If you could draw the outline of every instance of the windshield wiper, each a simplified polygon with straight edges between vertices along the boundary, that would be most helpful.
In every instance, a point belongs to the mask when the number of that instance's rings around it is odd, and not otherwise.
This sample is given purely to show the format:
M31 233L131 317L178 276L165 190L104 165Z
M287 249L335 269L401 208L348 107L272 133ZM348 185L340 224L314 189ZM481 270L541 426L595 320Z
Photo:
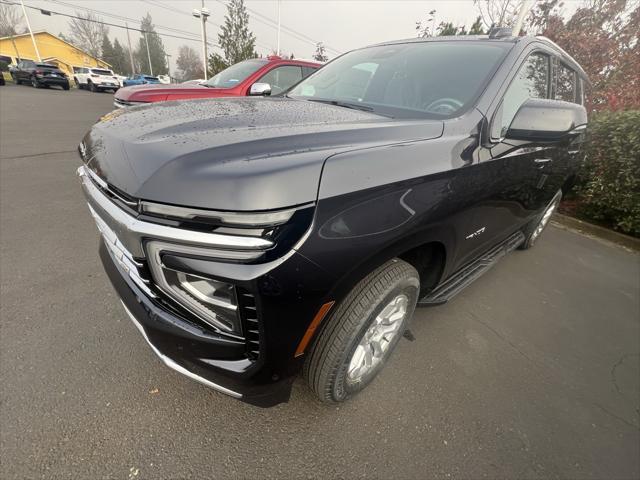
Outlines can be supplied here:
M353 109L370 112L374 112L374 109L371 107L355 103L344 102L335 100L318 99L308 98L309 101L327 104L333 105L341 107Z

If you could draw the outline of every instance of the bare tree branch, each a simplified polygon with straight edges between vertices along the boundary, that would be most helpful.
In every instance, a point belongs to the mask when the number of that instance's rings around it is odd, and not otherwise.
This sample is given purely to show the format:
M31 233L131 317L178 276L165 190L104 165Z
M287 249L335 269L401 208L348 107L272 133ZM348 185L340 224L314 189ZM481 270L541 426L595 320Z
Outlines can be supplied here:
M69 28L72 42L77 46L96 58L100 58L103 37L108 34L108 27L101 23L101 19L93 13L82 13L76 12L76 16L81 18L72 18L69 22Z

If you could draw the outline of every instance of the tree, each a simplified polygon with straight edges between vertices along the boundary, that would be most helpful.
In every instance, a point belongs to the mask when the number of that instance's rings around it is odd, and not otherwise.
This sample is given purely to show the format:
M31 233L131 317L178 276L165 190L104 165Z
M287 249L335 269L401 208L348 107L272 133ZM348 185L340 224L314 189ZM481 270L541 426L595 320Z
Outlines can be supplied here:
M478 10L481 20L488 29L492 27L508 27L513 26L520 10L526 0L474 0L474 4Z
M195 49L186 45L181 45L178 50L178 55L176 63L178 68L178 77L183 81L204 78L204 74L202 61Z
M640 5L636 2L621 0L589 0L568 19L564 18L561 11L562 4L557 0L544 0L539 2L529 18L527 29L532 33L539 33L554 41L569 53L582 66L592 82L591 94L587 96L589 108L597 110L640 109Z
M113 66L114 62L114 48L106 32L103 36L101 47L101 59Z
M475 22L472 24L468 33L470 35L481 35L485 34L482 24L482 20L481 16L478 16Z
M316 49L314 54L312 58L317 61L320 62L326 62L328 61L328 57L326 54L326 49L323 43L324 42L318 42L316 45Z
M224 53L225 59L228 65L232 65L246 59L258 57L255 51L255 36L249 30L249 16L244 4L243 0L231 0L227 7L227 12L224 23L221 27L221 32L218 36L218 41Z
M435 32L435 26L436 11L435 9L428 12L428 16L426 21L417 21L415 28L418 37L423 38L427 37L434 36Z
M153 75L160 75L167 74L168 70L165 52L162 40L158 33L155 31L155 27L152 21L152 18L148 12L143 18L141 24L142 36L139 41L138 47L135 52L135 55L139 71L151 73L152 69ZM147 42L149 47L149 54L147 51ZM151 69L149 64L149 57L151 62Z
M83 14L76 11L76 18L72 18L69 22L70 38L72 43L92 56L96 58L101 58L102 50L101 48L104 35L108 34L108 28L104 25L99 17L92 13Z
M113 69L116 73L127 76L132 74L128 49L124 48L116 37L113 44L113 59L111 63Z
M208 64L208 70L210 75L213 76L230 66L226 60L218 53L213 54L209 55Z
M0 37L11 36L21 34L24 30L22 23L22 16L16 6L7 4L0 3Z

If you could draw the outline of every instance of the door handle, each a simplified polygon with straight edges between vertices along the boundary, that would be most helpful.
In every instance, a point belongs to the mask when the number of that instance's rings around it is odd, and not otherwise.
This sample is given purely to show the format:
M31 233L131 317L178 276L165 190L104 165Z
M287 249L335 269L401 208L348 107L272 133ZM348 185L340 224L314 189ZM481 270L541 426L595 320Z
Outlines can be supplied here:
M537 158L533 161L537 164L545 164L550 162L553 160L550 158Z

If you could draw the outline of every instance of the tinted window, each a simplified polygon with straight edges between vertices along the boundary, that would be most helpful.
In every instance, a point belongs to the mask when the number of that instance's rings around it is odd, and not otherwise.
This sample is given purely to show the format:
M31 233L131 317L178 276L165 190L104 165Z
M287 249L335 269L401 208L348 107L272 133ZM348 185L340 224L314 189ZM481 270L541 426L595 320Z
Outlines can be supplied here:
M517 111L524 102L530 98L548 98L549 86L549 57L544 54L536 53L531 55L527 58L510 85L503 98L501 106L495 117L491 134L493 138L499 138L504 136L514 117Z
M302 68L298 66L281 66L271 70L260 78L259 82L271 84L271 91L272 95L280 93L297 83L303 78Z
M561 63L558 63L556 72L556 88L555 99L575 103L576 99L576 78L575 72Z
M306 77L317 70L317 68L302 66L303 77Z
M42 63L40 63L35 65L38 67L43 68L57 68L57 66L52 64Z
M109 70L101 69L91 69L92 73L100 75L103 75L112 76L113 74L114 73Z
M145 77L141 77L144 78L145 80L154 81L158 81L158 78L157 77L147 76L143 76Z
M265 60L256 59L243 61L229 67L213 77L204 84L209 87L220 88L233 88L266 64Z
M442 118L458 115L468 108L478 96L501 61L510 45L499 43L485 43L466 41L444 42L417 42L369 47L348 53L332 61L304 80L291 91L290 95L313 100L342 102L361 105L366 109L398 117L427 117Z

